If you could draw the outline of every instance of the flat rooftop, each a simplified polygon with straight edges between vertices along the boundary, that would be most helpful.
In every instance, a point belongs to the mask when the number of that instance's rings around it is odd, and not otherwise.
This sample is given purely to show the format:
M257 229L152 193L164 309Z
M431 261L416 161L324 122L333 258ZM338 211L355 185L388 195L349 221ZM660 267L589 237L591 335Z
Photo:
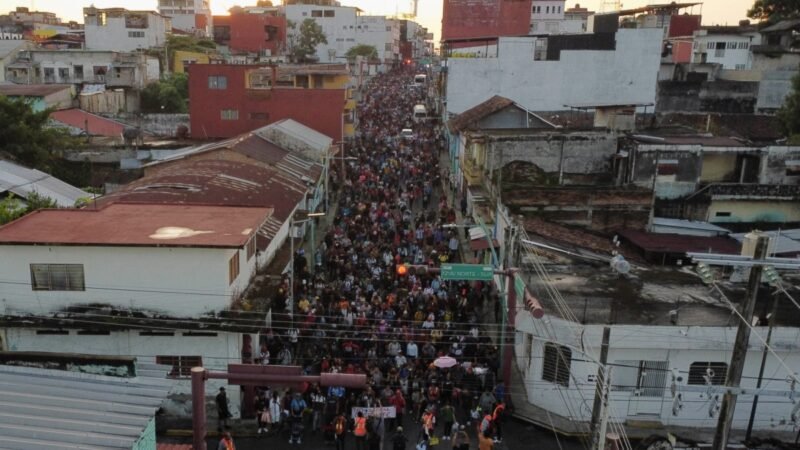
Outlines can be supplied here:
M247 207L135 204L113 204L100 209L50 209L36 211L0 228L0 245L62 245L119 246L197 247L208 248L240 248L247 242L272 213L272 208Z

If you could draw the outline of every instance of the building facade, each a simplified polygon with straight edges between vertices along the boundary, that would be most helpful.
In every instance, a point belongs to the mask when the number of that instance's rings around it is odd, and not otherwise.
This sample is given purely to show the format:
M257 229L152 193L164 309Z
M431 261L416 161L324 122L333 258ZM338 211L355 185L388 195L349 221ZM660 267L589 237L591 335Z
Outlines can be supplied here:
M292 119L333 138L337 142L342 140L343 135L347 90L318 88L299 89L277 86L277 67L273 69L253 65L191 64L189 68L190 79L189 84L191 128L194 138L204 139L236 136L283 119Z
M297 29L305 19L312 19L321 27L327 38L327 44L317 45L316 56L319 62L325 63L344 62L347 51L357 44L357 34L358 18L361 12L357 7L339 6L337 2L322 1L317 4L292 3L285 5L283 9L286 19L294 23ZM289 30L290 35L299 30Z
M529 34L533 0L445 0L443 4L442 31L441 40L446 42L490 37L507 36L523 36ZM451 43L453 49L460 44Z
M158 5L158 12L163 15L170 18L172 27L179 30L203 37L210 37L212 33L212 17L209 2L209 0L159 0Z
M761 36L755 29L735 27L709 27L695 31L693 38L693 48L691 62L700 64L705 63L720 64L724 70L751 70L753 63L753 59L750 47L761 44Z
M171 23L169 18L152 11L131 11L121 8L101 9L90 7L84 9L84 21L85 45L87 50L104 50L125 52L162 46L166 44L167 36L171 31Z
M285 48L286 43L287 23L286 17L275 14L241 12L225 16L214 16L214 41L219 45L226 47L230 53L235 54L247 53L257 55L261 57L270 57L279 55Z

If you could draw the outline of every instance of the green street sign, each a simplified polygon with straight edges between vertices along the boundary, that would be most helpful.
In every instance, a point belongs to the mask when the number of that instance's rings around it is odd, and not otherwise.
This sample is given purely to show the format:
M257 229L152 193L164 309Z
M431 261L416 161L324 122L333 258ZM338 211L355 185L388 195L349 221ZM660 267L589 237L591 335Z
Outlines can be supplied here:
M484 281L489 281L493 279L494 271L493 267L490 265L464 264L445 264L441 266L441 271L440 273L443 280L461 280Z
M514 281L515 293L518 300L524 299L526 287L525 283L522 278L518 275L516 275Z

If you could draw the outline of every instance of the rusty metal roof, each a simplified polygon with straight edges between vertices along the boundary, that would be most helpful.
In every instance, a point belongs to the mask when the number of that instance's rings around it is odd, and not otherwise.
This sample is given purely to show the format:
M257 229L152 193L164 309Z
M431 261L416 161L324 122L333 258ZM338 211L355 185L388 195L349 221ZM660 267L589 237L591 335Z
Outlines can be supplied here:
M73 85L65 84L32 84L28 85L10 84L0 84L0 94L8 96L19 96L42 97L46 96L65 90L70 90Z
M126 185L121 189L98 200L98 204L103 205L111 203L153 203L195 205L239 206L253 206L273 208L273 215L258 229L260 249L266 248L273 237L303 199L308 189L302 181L278 169L224 160L202 160L191 162L182 162L169 167L153 175L145 177Z
M80 209L38 210L0 228L0 244L23 245L59 245L175 247L227 248L239 248L245 245L272 212L270 208L256 207L235 207L184 205L128 204L112 204L102 209Z
M645 252L650 253L684 254L689 252L710 253L739 254L740 244L734 240L726 237L715 237L693 236L673 234L660 234L631 230L625 230L618 233L621 237L635 247Z
M468 128L481 119L514 104L513 100L500 96L494 96L489 99L463 112L448 122L448 127L453 131L461 131Z

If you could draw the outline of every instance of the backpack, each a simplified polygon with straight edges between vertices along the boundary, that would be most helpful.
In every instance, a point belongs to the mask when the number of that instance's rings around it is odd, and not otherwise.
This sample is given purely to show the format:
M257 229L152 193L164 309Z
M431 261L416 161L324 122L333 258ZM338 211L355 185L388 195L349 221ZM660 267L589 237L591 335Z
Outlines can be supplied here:
M407 438L402 434L396 434L393 439L393 450L405 450L406 448Z
M291 403L292 412L296 415L298 415L305 409L303 403L305 402L301 401L303 400L293 399Z

